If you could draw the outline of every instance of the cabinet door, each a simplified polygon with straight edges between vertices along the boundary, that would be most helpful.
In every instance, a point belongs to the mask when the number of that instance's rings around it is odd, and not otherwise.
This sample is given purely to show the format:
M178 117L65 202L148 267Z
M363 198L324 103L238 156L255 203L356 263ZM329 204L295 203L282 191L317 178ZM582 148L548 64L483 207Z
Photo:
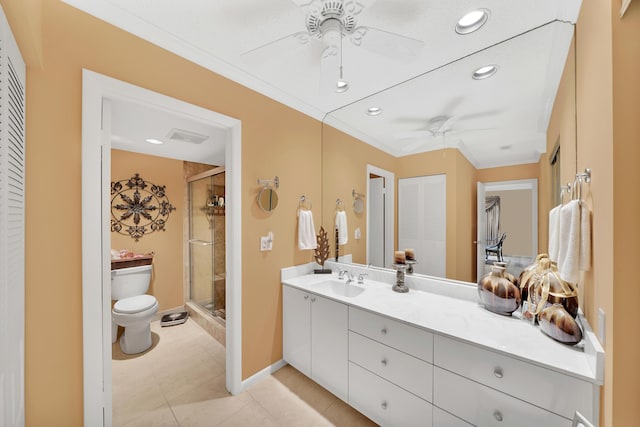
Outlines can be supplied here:
M348 307L344 304L322 297L311 295L311 323L312 327L311 342L312 379L343 400L347 400L348 396Z
M287 286L283 286L283 359L307 376L311 376L311 359L310 294Z

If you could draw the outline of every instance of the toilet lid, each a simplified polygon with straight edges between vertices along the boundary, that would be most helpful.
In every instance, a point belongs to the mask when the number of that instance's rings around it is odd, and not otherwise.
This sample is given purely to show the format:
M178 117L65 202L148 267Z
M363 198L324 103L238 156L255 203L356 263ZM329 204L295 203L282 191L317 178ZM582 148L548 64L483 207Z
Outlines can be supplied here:
M151 295L143 294L145 295L141 295L123 299L116 302L114 306L114 311L121 313L135 313L143 311L148 309L155 305L157 301L155 297Z

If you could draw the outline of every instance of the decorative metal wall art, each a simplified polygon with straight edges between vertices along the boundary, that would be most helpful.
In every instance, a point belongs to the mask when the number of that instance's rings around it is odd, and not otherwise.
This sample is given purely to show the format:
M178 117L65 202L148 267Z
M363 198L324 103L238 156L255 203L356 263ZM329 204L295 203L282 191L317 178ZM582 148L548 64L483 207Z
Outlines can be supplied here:
M176 209L169 201L165 193L166 186L162 186L146 182L136 173L132 178L111 183L111 231L130 236L137 242L142 237L155 231L164 231L169 214Z

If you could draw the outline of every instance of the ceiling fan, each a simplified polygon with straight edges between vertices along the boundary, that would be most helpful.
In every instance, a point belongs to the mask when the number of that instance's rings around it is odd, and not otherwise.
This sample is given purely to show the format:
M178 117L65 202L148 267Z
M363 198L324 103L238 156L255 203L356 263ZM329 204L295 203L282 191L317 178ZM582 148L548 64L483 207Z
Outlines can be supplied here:
M294 44L303 45L312 45L320 50L321 72L323 80L327 80L334 84L336 71L339 71L337 92L341 92L339 83L342 79L342 50L343 38L348 38L351 44L395 60L404 61L410 61L422 49L424 42L413 38L368 26L358 25L357 16L366 8L373 4L376 0L292 0L305 14L305 21L306 31L297 32L267 43L245 52L240 55L247 60L257 60L276 57L284 52Z
M401 151L408 152L412 151L420 146L429 144L429 138L434 139L439 136L442 136L442 143L446 148L446 135L451 134L480 131L491 130L496 128L466 129L455 129L454 125L465 116L437 116L432 118L428 122L428 128L425 130L413 131L400 134L395 138L398 141L409 139L419 139L419 140L403 146Z

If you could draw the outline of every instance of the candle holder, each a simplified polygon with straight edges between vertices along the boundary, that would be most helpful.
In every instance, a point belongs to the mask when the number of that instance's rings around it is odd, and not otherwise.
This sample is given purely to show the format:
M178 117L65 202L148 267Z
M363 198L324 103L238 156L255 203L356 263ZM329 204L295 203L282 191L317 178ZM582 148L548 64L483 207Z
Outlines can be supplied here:
M392 288L393 291L401 293L405 293L409 291L409 288L405 284L405 272L408 266L405 264L394 264L394 268L396 269L396 284Z
M408 274L412 274L414 273L414 269L413 265L417 263L417 261L413 260L407 260L406 262L407 266L406 273Z

